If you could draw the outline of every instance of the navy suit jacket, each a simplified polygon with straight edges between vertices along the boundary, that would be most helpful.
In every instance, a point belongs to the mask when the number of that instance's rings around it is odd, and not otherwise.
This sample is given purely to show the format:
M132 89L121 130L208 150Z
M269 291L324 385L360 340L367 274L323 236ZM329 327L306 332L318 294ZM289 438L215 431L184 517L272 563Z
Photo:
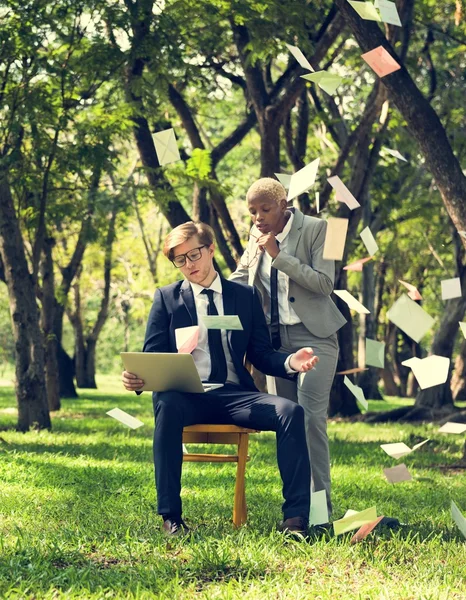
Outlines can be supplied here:
M289 354L278 352L273 349L268 328L258 294L255 288L245 284L229 281L222 278L224 315L238 315L244 330L233 330L227 332L228 345L241 387L246 390L257 390L252 377L244 366L245 356L261 373L289 379L296 376L287 374L284 364ZM179 328L197 325L198 321L194 297L191 286L188 281L184 280L157 289L149 316L143 350L145 352L177 352L175 330Z

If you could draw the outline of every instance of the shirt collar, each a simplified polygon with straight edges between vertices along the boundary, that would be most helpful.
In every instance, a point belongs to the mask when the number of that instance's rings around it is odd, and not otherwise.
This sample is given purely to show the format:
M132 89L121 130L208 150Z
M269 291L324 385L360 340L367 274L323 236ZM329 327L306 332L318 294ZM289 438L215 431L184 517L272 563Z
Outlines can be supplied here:
M198 284L191 282L190 283L193 293L196 298L200 294L206 289L210 289L217 293L222 294L222 287L221 278L217 272L216 277L212 283L209 288L206 288Z
M289 233L291 229L292 223L294 218L294 214L290 211L290 215L286 224L284 228L280 233L275 236L277 241L281 243L282 243Z

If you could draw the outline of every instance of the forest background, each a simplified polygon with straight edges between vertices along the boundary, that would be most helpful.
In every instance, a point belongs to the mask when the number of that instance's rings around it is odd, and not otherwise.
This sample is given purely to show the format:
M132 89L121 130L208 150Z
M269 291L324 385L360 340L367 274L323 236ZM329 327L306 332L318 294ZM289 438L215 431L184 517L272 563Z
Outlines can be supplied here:
M320 219L337 216L350 219L344 258L337 263L335 289L347 289L370 310L370 315L354 315L338 297L334 299L349 323L339 331L340 353L339 370L365 365L365 337L386 342L385 368L365 370L354 379L370 399L386 396L413 397L413 404L374 419L429 419L446 417L455 411L454 400L466 400L466 342L458 326L466 310L466 296L443 301L440 281L458 276L466 288L466 178L464 174L466 149L466 29L462 0L405 0L397 3L403 28L361 20L346 0L245 2L180 0L158 3L151 0L35 2L2 1L0 7L0 378L16 372L19 430L50 427L50 412L60 409L60 398L77 396L79 388L96 388L95 374L121 371L120 350L141 350L146 320L155 288L178 279L178 274L161 253L162 240L170 228L192 218L210 222L216 233L216 261L225 277L234 269L245 245L250 225L244 194L257 177L294 172L320 156L320 166L315 187L294 202L305 214L316 215L315 191L320 193ZM436 320L432 329L417 345L387 319L387 311L404 291L399 279L413 283L422 294L422 307ZM452 359L448 383L421 392L404 359L434 353ZM306 72L287 50L285 43L299 46L315 69L328 69L344 78L333 97L299 77ZM383 44L403 68L381 79L361 60L362 53ZM152 134L174 127L182 160L160 167ZM332 391L330 414L347 416L359 413L355 399L338 376ZM367 254L358 233L368 225L376 237L380 250L359 274L343 270L343 266ZM336 201L326 177L338 174L362 205L355 211ZM398 150L408 162L392 157L383 148Z

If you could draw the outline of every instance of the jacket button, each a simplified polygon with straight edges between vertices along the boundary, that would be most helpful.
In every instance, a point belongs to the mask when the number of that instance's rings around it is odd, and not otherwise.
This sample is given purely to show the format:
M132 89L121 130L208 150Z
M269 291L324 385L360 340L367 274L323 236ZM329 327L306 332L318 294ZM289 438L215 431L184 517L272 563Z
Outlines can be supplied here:
M294 297L290 297L289 300L289 301L293 303L295 300L295 298Z

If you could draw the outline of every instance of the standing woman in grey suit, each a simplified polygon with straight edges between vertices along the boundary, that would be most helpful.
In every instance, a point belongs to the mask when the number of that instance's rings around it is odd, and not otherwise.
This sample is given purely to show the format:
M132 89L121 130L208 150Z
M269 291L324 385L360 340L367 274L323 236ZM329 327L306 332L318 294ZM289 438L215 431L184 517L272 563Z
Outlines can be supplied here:
M334 260L323 260L323 250L327 223L320 219L304 215L298 209L287 209L286 190L279 182L271 178L261 178L249 188L246 198L250 215L253 222L247 247L235 271L230 278L254 285L260 293L265 314L269 325L274 348L287 352L293 352L304 346L311 346L320 359L318 367L292 381L275 377L276 394L296 401L304 407L307 444L310 458L313 491L326 490L329 515L332 511L330 488L330 462L327 432L327 416L330 391L335 373L339 349L336 331L347 322L331 299L334 281Z

